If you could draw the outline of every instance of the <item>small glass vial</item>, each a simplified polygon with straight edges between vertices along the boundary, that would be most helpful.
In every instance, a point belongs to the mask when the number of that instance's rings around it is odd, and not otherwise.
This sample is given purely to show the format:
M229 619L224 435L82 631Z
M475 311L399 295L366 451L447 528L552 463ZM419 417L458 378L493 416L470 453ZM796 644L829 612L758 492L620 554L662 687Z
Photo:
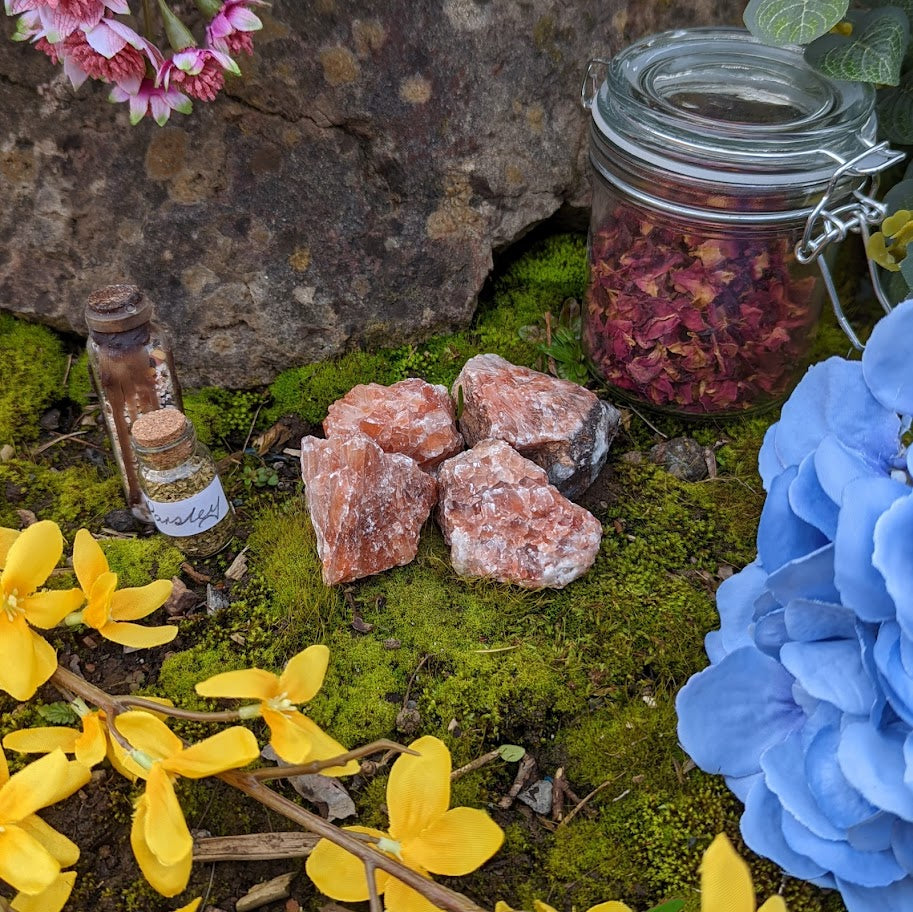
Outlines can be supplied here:
M178 547L188 556L205 557L217 552L230 542L234 528L234 513L222 487L214 462L207 448L197 440L193 424L176 408L165 408L140 415L133 424L132 441L137 460L139 479L152 520L160 532L175 539Z
M95 291L86 302L85 316L89 331L87 351L91 371L130 509L142 521L151 522L139 482L135 457L131 446L130 429L140 414L167 407L182 408L181 392L174 366L170 343L166 334L153 320L153 306L136 285L110 285Z
M875 141L874 92L868 84L833 81L804 62L800 49L764 46L742 29L704 28L664 33L641 40L608 61L592 61L584 84L583 103L591 112L590 153L593 193L588 250L589 272L583 330L585 351L596 370L623 398L684 416L718 415L758 408L782 400L807 365L825 290L820 273L795 251L818 202L827 197L833 212L849 212L865 182L858 172L838 170L840 165L867 153Z

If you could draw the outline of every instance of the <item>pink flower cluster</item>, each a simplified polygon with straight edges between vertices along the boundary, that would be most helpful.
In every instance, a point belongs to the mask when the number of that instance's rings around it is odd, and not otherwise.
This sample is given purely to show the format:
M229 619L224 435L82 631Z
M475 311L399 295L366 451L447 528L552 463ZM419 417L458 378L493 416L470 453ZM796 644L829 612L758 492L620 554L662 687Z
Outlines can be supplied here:
M113 84L108 100L129 103L130 121L134 125L149 113L158 125L165 125L173 110L186 114L192 112L191 98L212 102L224 85L225 72L241 75L231 54L253 53L252 33L263 26L250 7L267 5L263 0L208 0L197 4L210 15L203 45L198 47L190 33L162 0L158 2L172 50L168 55L118 16L133 17L128 0L4 0L7 15L18 17L12 40L28 41L62 67L76 89L89 78Z

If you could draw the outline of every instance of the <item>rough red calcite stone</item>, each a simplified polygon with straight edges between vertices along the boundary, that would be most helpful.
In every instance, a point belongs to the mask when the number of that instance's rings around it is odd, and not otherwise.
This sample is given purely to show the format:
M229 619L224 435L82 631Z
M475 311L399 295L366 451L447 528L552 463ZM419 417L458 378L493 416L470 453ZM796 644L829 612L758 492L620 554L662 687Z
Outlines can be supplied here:
M567 497L577 497L593 482L605 464L611 442L618 428L620 416L615 408L578 384L513 364L494 354L482 354L468 360L452 386L455 400L461 386L464 406L459 426L468 447L487 438L504 440L520 453L546 470L550 481Z
M305 483L307 504L315 532L324 582L329 585L347 582L408 563L415 557L421 528L436 500L435 479L420 469L412 459L401 454L387 454L368 436L353 435L345 438L303 438L301 446L302 475Z
M599 550L602 531L599 521L583 508L572 503L548 482L546 472L503 441L488 439L443 463L438 476L439 495L438 521L451 551L451 563L460 576L487 577L529 588L562 588L590 568Z
M429 470L463 449L463 438L457 430L453 403L445 387L428 383L422 379L410 378L388 386L373 383L355 386L343 397L330 406L323 427L327 437L345 436L354 433L362 433L372 438L387 453L401 453L414 459L422 469Z

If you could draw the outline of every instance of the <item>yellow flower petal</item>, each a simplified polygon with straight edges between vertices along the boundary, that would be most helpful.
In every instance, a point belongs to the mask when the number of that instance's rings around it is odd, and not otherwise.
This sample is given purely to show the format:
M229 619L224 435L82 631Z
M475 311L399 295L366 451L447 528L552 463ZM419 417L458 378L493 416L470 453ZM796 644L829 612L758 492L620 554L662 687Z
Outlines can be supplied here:
M98 630L110 621L110 612L111 602L117 583L117 575L112 572L105 572L96 579L87 595L87 604L83 612L83 620L89 626Z
M189 778L201 778L226 770L245 766L259 757L259 747L253 733L240 725L221 731L210 737L187 748L162 762L162 766L170 772Z
M24 893L18 893L11 903L12 912L60 912L69 898L76 880L76 871L68 871L60 874L47 889L38 894L30 896Z
M198 909L202 901L202 896L193 900L189 903L174 911L176 912L197 912Z
M394 839L400 841L416 836L445 812L449 806L451 761L450 752L440 739L428 735L408 745L420 756L401 754L393 764L387 787L386 797L389 811L390 833Z
M8 824L0 832L0 878L18 891L32 895L42 892L51 885L60 872L60 865L40 843L18 826Z
M46 580L60 559L63 549L63 539L59 528L56 523L45 520L33 524L20 533L7 552L5 566L0 577L0 593L7 595L15 590L19 597L25 597L39 588Z
M397 879L391 876L384 895L385 908L391 912L439 912L436 906L420 894Z
M56 652L43 638L28 627L23 615L17 614L10 618L5 612L0 612L0 688L18 700L23 702L31 698L39 687L48 680L57 668Z
M166 865L157 859L146 842L145 837L147 818L147 796L143 795L137 803L131 830L131 845L138 864L144 876L151 886L163 896L172 897L183 891L189 881L192 863L192 850L175 864Z
M898 234L907 223L913 220L913 213L907 209L902 209L885 218L882 223L881 228L884 234L892 237Z
M80 857L79 847L73 842L48 824L37 815L32 815L19 822L19 827L39 842L62 867L68 867L74 865Z
M135 588L127 588L116 591L112 596L110 614L112 619L116 621L131 621L145 618L163 605L168 599L172 593L173 585L171 581L160 579L141 587Z
M433 822L417 836L403 841L402 850L403 858L410 867L423 867L431 873L452 876L461 876L477 869L499 850L504 840L504 832L485 811L464 807L450 809Z
M758 910L758 912L788 912L787 906L783 898L778 895L772 895Z
M160 764L155 764L148 774L145 793L146 799L146 813L144 835L146 845L161 864L168 866L176 864L188 854L192 852L192 838L170 777Z
M533 899L533 906L534 912L557 912L557 910L553 907L537 899ZM588 912L592 912L591 908Z
M884 268L889 271L895 272L899 271L900 267L898 263L888 248L885 236L882 232L876 232L870 236L866 245L866 254L873 261Z
M702 908L709 910L726 910L726 912L755 912L755 897L749 869L745 862L738 856L725 834L720 833L713 841L704 854L700 868L701 876Z
M98 578L109 571L109 565L103 551L98 543L86 529L80 529L76 534L73 547L73 567L81 588L88 597Z
M74 753L76 742L82 733L78 730L64 727L36 727L28 729L23 729L12 732L3 738L3 747L12 750L23 753L48 753L56 749L60 749L65 753Z
M178 635L178 628L174 626L158 626L148 627L137 624L129 623L107 622L98 629L99 634L110 641L133 648L152 648L169 643Z
M280 713L264 705L262 709L262 715L271 732L270 743L280 758L289 763L301 763L329 759L345 753L346 749L327 734L309 718L296 711ZM359 771L360 765L355 761L350 761L344 765L327 768L321 772L327 776L353 775Z
M42 637L29 628L23 615L17 614L11 618L4 612L0 611L0 688L18 700L23 702L31 698L39 687L48 680L57 668L56 652Z
M0 527L0 571L4 568L6 561L7 554L14 541L19 537L20 533L16 530L11 529L4 527Z
M307 858L305 868L307 874L318 890L333 899L348 902L357 902L369 900L368 884L363 863L355 856L326 839L321 839ZM366 834L385 839L387 834L375 829L358 826L342 828L347 831ZM383 893L390 880L390 875L380 870L375 870L375 882L379 893Z
M162 760L178 753L183 749L183 743L162 721L150 713L142 711L128 711L118 715L114 721L115 727L134 748L147 754L155 760Z
M69 769L70 765L62 751L56 750L31 763L12 776L0 790L0 827L10 823L16 823L66 796L59 793L69 785ZM85 781L89 780L89 773L86 769ZM80 787L76 785L68 794Z
M294 656L287 664L279 679L279 691L286 694L288 699L297 704L308 702L318 693L324 680L329 660L329 649L323 645L313 645Z
M609 901L609 902L598 904L590 908L587 912L634 912L626 904L616 901Z
M35 593L22 600L20 604L29 623L38 628L47 629L55 627L70 613L77 610L82 604L84 599L82 591L77 588L67 590L51 590Z
M277 696L279 692L279 678L274 674L258 668L251 668L217 674L195 685L196 692L201 696L218 698L267 700Z
M496 902L494 912L518 912L518 911L509 906L506 902L500 900Z
M98 712L92 712L82 718L83 729L74 746L74 750L77 761L90 768L98 764L105 758L107 751L108 738L106 724Z
M5 754L0 747L0 788L9 781L10 776L8 764Z

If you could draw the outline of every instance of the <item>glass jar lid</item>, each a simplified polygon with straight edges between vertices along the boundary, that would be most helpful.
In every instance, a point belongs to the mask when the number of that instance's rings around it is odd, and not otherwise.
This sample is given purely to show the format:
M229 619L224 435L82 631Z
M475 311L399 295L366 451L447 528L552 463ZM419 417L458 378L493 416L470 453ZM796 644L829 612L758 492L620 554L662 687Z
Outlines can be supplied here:
M619 53L608 64L605 78L592 101L591 157L597 169L611 180L613 176L663 195L662 184L702 187L706 194L720 193L720 208L731 208L731 195L764 197L762 209L781 210L806 205L823 192L838 165L868 149L875 141L874 91L869 85L832 80L807 64L798 48L765 46L744 29L702 28L667 32L645 38Z

